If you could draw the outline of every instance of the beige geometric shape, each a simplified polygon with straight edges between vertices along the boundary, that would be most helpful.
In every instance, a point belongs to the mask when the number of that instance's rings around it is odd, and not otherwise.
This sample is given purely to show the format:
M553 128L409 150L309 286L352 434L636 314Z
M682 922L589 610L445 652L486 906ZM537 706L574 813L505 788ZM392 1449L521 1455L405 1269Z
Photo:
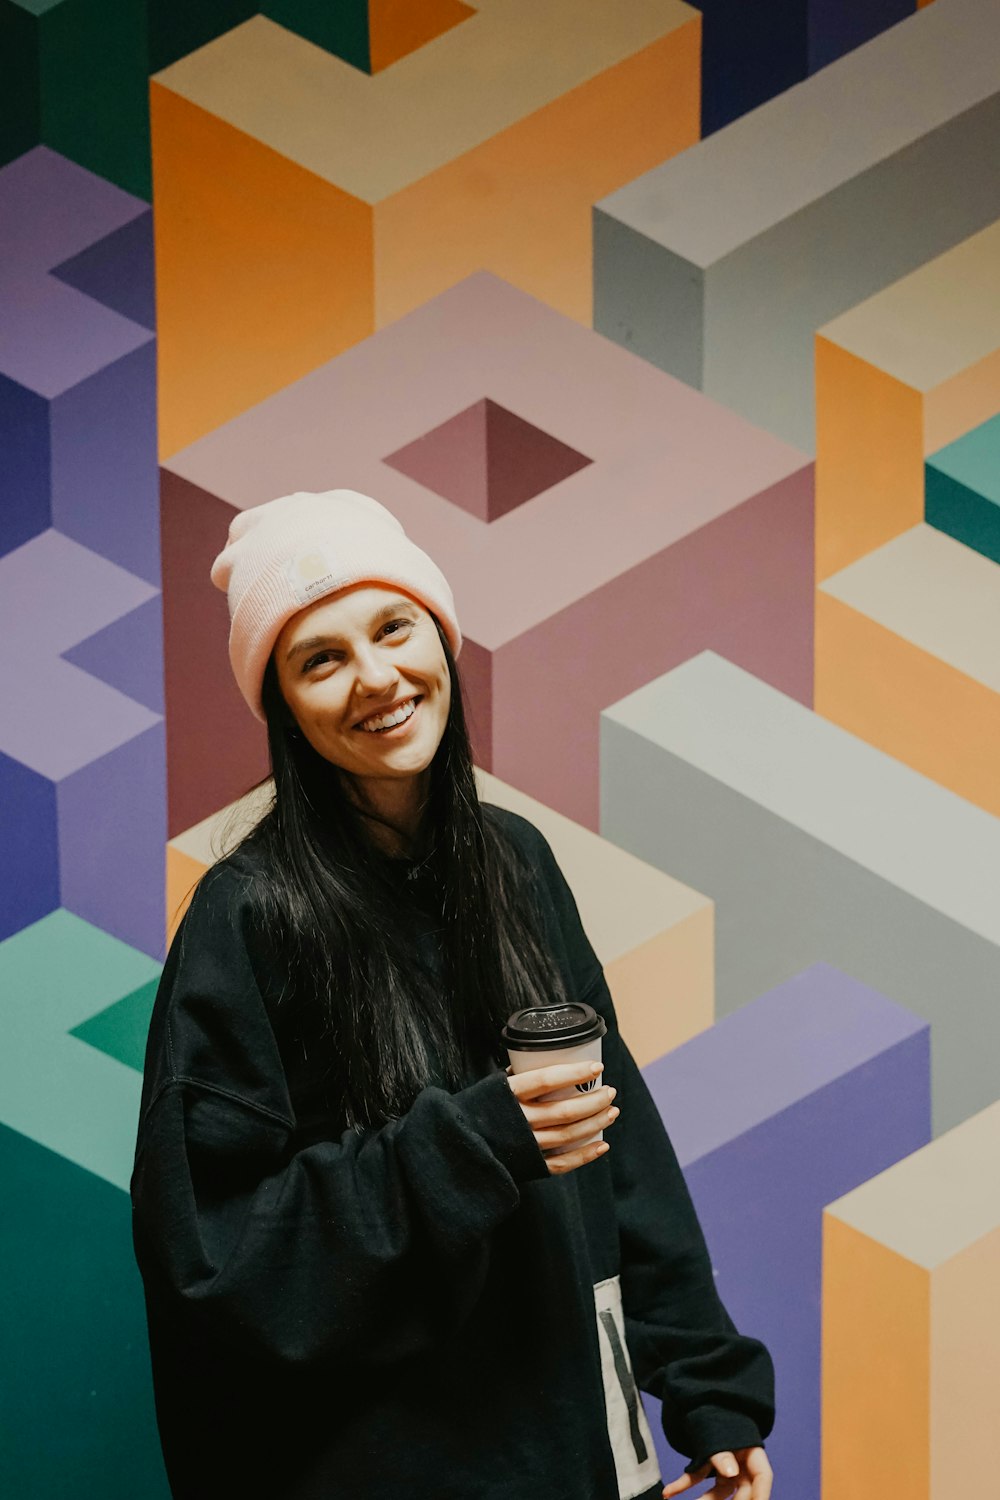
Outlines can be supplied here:
M1000 1424L1000 1111L997 1102L830 1205L825 1212L824 1323L824 1500L871 1500L895 1492L923 1500L947 1500L984 1490L984 1457Z
M924 458L1000 411L1000 220L818 329L815 340L817 448L816 469L816 577L821 581L924 519Z
M923 522L872 551L822 582L816 595L814 708L816 712L989 812L1000 816L1000 569L991 560Z
M712 1025L714 1017L714 903L703 895L477 767L476 774L482 799L524 816L544 833L576 899L584 927L604 970L623 1034L640 1068Z

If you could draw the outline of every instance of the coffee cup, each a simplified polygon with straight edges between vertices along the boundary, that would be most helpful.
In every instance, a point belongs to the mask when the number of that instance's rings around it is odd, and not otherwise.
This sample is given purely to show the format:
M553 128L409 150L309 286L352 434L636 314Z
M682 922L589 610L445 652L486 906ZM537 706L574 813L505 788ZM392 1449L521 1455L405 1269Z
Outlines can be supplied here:
M501 1037L507 1050L512 1070L515 1074L562 1063L602 1061L602 1039L607 1033L606 1023L593 1007L583 1003L568 1002L562 1004L524 1008L513 1013L501 1031ZM554 1091L539 1097L538 1102L553 1101L592 1091L601 1086L601 1075ZM546 1154L555 1155L603 1139L603 1130L599 1130L587 1139Z

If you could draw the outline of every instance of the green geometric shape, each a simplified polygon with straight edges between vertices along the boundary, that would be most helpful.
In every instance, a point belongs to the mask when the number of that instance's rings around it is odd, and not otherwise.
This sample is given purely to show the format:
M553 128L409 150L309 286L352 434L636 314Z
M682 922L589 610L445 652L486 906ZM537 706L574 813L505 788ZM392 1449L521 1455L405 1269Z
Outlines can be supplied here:
M158 986L158 980L152 980L147 983L72 1030L70 1034L78 1037L109 1056L142 1073L144 1064L146 1042L152 1010Z
M41 143L145 200L151 197L146 21L145 6L137 0L0 0L0 163L8 161L33 146Z
M338 4L325 0L265 0L260 6L261 13L273 21L365 72L371 72L368 0L338 0Z
M38 83L38 29L34 19L24 7L11 0L0 0L0 149L0 166L7 163L39 143L41 137L40 106Z
M60 908L0 944L0 1122L127 1192L133 1164L142 1080L135 1067L81 1039L74 1031L124 998L132 997L157 980L161 966L145 955Z
M154 73L203 46L218 36L256 15L260 9L259 0L147 0L149 64L149 72ZM336 0L330 2L336 9Z
M18 1500L170 1500L155 1422L142 1286L131 1246L131 1207L126 1194L14 1131L0 1126L0 1177L5 1201L0 1226L0 1282L6 1290L0 1322L0 1495Z
M1000 418L999 414L930 456L925 463L925 521L995 562L1000 562Z

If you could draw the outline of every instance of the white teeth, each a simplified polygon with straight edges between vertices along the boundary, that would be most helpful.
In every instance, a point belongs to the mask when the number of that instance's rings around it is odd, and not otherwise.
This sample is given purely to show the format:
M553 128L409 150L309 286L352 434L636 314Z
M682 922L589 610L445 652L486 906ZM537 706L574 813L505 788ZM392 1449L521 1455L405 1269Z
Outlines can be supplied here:
M359 727L366 732L374 732L381 728L389 727L401 723L411 716L415 709L415 702L411 699L402 705L393 713L365 721Z

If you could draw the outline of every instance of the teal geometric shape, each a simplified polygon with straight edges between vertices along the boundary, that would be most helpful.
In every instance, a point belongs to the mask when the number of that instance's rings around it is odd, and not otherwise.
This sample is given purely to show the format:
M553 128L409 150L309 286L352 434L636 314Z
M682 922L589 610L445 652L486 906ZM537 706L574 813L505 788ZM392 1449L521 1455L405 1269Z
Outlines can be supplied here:
M1000 562L1000 418L999 414L930 456L925 463L925 521L996 562Z
M128 1197L106 1182L12 1130L0 1127L0 1175L5 1203L0 1224L0 1281L6 1292L0 1324L0 1496L22 1500L170 1500L155 1420L142 1288L131 1245L131 1209Z
M0 9L0 143L0 162L6 162L35 144L43 144L147 201L151 198L146 6L134 0L5 0Z
M360 70L371 72L370 51L369 0L342 0L332 5L326 0L262 0L260 10L267 17L316 45L340 57Z
M154 979L80 1025L73 1028L70 1033L139 1072L143 1071L147 1036L154 1002L159 980Z
M132 1171L142 1080L135 1067L84 1040L73 1031L121 1000L132 997L157 979L161 966L145 955L61 908L0 943L0 1122L127 1193Z

